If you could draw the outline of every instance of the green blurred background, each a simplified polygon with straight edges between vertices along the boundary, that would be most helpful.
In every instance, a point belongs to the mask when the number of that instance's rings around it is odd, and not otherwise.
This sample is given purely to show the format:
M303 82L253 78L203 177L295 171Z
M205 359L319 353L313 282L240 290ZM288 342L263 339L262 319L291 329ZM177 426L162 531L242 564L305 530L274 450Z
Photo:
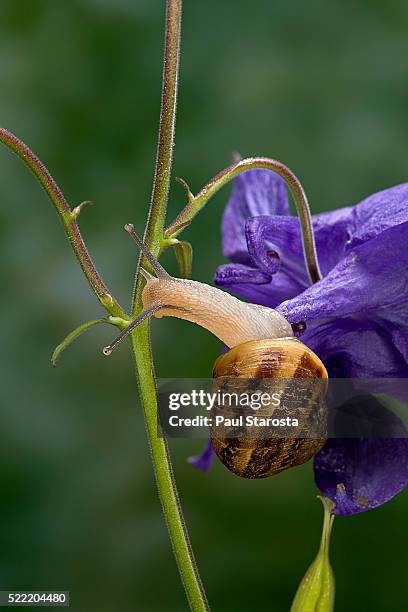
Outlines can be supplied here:
M0 152L1 308L0 589L69 589L75 612L187 610L157 498L129 351L124 345L110 360L101 356L101 347L115 335L111 328L93 329L65 354L54 372L48 363L53 346L76 325L102 313L81 274L47 198L22 164L2 148ZM408 76L406 72L408 5L404 0L333 0L285 1L206 0L185 2L174 175L184 176L195 191L230 161L231 152L272 156L290 165L302 180L315 212L355 203L368 194L406 180L408 130L407 115ZM97 204L81 214L80 225L91 252L106 281L124 305L128 304L137 253L121 227L131 220L141 232L147 212L155 154L160 95L164 0L2 0L0 24L0 123L24 139L46 163L73 206L89 197ZM298 582L315 554L320 536L322 509L317 501L310 464L257 483L238 479L219 464L207 475L196 472L185 460L201 448L201 441L177 440L171 444L178 484L198 563L214 611L288 610ZM406 609L406 569L408 565L407 497L404 493L383 508L353 517L336 519L333 535L332 558L338 584L337 611L396 611ZM209 333L183 322L167 319L152 323L158 376L207 377L221 346ZM222 258L219 225L229 188L224 189L184 234L194 245L193 277L208 283ZM173 184L168 216L174 217L185 201L181 187ZM177 272L171 252L162 259L170 271Z

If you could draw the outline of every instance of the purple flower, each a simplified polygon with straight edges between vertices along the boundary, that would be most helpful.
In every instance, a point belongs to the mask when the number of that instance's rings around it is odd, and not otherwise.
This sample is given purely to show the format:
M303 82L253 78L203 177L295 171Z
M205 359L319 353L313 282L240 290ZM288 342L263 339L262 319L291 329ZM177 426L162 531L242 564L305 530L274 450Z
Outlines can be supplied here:
M252 170L236 178L231 197L226 207L222 225L224 254L232 263L219 267L215 276L215 283L255 303L276 308L291 322L295 329L303 328L302 339L324 362L331 377L364 378L408 378L408 182L370 196L357 205L312 216L318 256L324 279L311 286L305 267L299 220L289 213L287 189L282 179L274 173L263 170ZM408 484L408 445L405 428L400 438L330 439L315 459L315 474L318 487L335 502L337 514L351 514L381 505Z
M199 469L204 472L206 472L210 470L212 466L215 456L215 451L214 451L210 440L209 440L205 449L197 456L193 456L188 458L188 462L192 464L195 467Z
M336 503L333 513L341 515L355 514L382 505L402 490L408 482L408 433L402 421L391 411L386 408L372 395L364 395L346 401L337 413L337 420L344 416L346 422L349 415L365 416L361 432L356 431L355 435L367 434L372 437L338 438L328 440L323 448L314 458L314 472L316 484L324 494ZM339 427L341 432L341 423L337 423Z
M318 487L324 494L335 502L334 514L343 515L348 515L362 512L382 505L404 489L408 481L408 442L407 438L395 439L377 438L350 439L329 439L321 451L315 456L314 463L315 480Z
M299 220L289 215L286 187L281 178L269 171L255 170L238 177L223 218L224 254L234 263L221 266L215 276L216 283L254 302L278 309L292 324L304 322L307 327L301 339L316 352L325 363L331 376L354 377L408 377L408 248L408 184L397 186L369 197L356 206L315 215L313 221L318 255L324 277L322 281L310 286L304 262Z

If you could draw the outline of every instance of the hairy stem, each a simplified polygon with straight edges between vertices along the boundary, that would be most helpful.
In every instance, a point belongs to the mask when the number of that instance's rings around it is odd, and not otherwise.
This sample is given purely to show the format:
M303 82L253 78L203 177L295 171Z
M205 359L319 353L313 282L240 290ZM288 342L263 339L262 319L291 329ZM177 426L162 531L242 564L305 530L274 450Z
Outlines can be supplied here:
M140 392L143 405L148 438L159 495L169 532L175 557L190 606L194 612L203 612L209 609L192 551L183 517L167 444L164 438L159 438L157 432L157 397L151 348L149 323L145 322L131 333L132 347ZM167 0L165 44L163 72L163 84L158 145L156 163L151 202L144 240L154 257L159 255L162 243L171 171L175 124L182 5L181 0ZM132 318L136 317L142 310L141 294L144 282L139 272L143 257L140 257L132 300Z
M144 238L145 242L154 256L159 257L165 221L172 165L176 112L180 43L182 0L167 0L165 43L163 67L161 108L156 162L151 201ZM132 315L136 314L140 308L140 298L143 282L137 270L132 301ZM140 257L139 266L142 259Z
M80 206L72 211L61 190L44 165L25 143L4 128L0 128L0 141L17 155L32 171L46 192L55 208L62 222L67 236L75 255L79 262L84 273L97 297L101 303L112 316L127 318L125 314L106 286L96 269L82 238L76 220L80 211Z
M195 196L191 196L187 205L165 231L165 238L174 238L186 227L218 190L238 175L251 169L268 169L278 174L284 179L292 194L299 216L301 227L304 253L306 266L312 283L319 281L322 277L318 261L312 224L310 209L306 195L300 182L291 170L280 162L269 158L257 157L237 161L219 173Z
M157 426L157 404L155 382L150 360L149 339L149 327L145 324L139 328L137 333L132 333L132 345L135 357L137 375L139 382L140 393L144 408L146 427L159 495L170 535L174 553L180 574L191 609L195 612L208 612L209 607L194 558L181 508L167 443L165 438L158 437Z
M131 338L136 371L144 410L147 431L158 489L177 563L190 606L194 612L205 612L209 608L192 552L180 505L166 440L157 436L157 399L148 325L146 322L132 333ZM163 84L158 149L150 210L144 239L153 255L159 255L162 243L171 169L175 124L181 20L181 0L167 0L165 48L164 55ZM71 210L62 192L46 168L28 146L5 129L0 129L0 141L16 154L32 171L48 195L60 218L72 248L90 285L101 303L111 315L109 322L120 327L129 319L107 288L95 267L82 238L76 221L85 202ZM132 311L136 314L141 308L141 291L144 283L139 273L140 266L139 262L132 302ZM63 348L84 331L103 320L95 320L81 326L67 337L54 353L54 362Z

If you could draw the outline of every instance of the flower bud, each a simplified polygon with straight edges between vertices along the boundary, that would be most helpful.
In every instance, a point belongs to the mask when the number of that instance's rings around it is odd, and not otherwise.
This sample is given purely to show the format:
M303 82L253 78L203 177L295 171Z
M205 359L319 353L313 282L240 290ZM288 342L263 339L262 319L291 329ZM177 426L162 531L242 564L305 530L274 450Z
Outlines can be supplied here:
M330 535L334 517L332 511L334 507L334 503L329 499L324 497L319 497L323 503L324 511L324 518L322 534L320 546L318 553L315 559L309 567L298 588L291 608L291 612L331 612L334 610L335 588L335 579L329 559L329 549Z

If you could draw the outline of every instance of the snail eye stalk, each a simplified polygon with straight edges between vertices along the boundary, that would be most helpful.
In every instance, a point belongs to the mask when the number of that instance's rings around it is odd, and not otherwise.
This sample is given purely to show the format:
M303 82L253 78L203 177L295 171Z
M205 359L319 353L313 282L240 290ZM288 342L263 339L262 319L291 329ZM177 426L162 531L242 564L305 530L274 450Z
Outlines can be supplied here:
M147 282L154 281L158 279L171 279L171 277L152 254L143 240L136 232L133 224L127 224L123 227L136 243L147 260L156 276L154 276L142 266L140 270ZM111 355L112 351L136 328L145 321L149 319L157 312L167 306L163 304L153 304L146 308L130 323L128 327L123 330L115 339L111 344L103 348L103 354L107 356Z
M170 278L170 276L167 272L163 267L152 254L142 239L137 233L134 228L133 224L127 224L123 227L126 231L133 239L149 263L152 269L158 278ZM146 279L146 271L142 269L142 274ZM150 274L149 278L152 276Z

